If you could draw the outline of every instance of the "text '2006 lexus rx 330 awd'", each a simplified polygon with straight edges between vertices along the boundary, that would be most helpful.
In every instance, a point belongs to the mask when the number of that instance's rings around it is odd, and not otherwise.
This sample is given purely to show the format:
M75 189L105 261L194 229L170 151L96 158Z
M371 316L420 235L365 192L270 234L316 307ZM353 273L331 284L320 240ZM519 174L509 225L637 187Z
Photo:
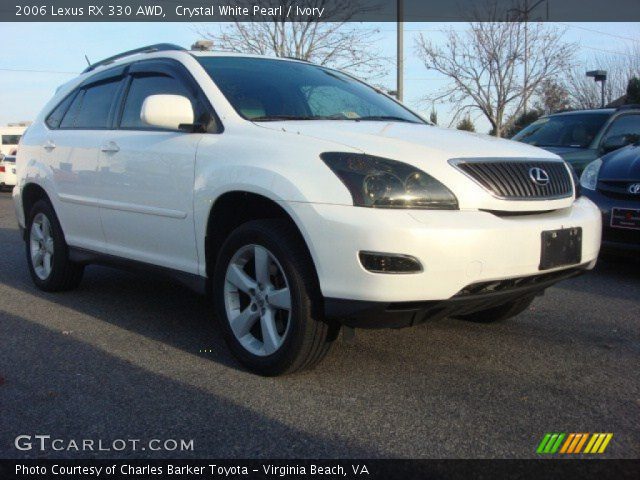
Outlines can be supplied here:
M81 76L61 87L23 137L17 160L18 184L13 193L19 223L24 233L29 270L37 287L49 291L69 290L79 284L85 266L92 263L132 264L162 270L211 295L215 315L231 351L248 369L268 376L310 368L325 355L341 327L376 328L411 326L428 319L452 316L475 321L496 321L520 314L545 287L594 267L600 246L601 220L598 208L581 195L568 165L556 155L529 145L435 127L387 95L344 73L301 61L210 52L190 52L175 46L163 44L127 52L90 66Z

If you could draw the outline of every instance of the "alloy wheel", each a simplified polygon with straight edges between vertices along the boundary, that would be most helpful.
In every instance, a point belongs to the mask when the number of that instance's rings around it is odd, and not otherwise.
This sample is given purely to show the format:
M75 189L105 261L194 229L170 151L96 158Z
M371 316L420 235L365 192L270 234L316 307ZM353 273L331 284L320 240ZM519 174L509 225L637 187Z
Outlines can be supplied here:
M224 291L224 300L227 318L234 336L247 351L258 356L267 356L273 354L282 346L290 329L291 319L292 300L288 282L284 270L274 255L265 247L253 244L244 246L233 255L226 271Z
M54 248L54 241L52 233L51 224L48 218L42 213L38 213L34 218L31 226L30 235L30 250L32 266L37 276L42 280L46 280L51 274L53 266Z

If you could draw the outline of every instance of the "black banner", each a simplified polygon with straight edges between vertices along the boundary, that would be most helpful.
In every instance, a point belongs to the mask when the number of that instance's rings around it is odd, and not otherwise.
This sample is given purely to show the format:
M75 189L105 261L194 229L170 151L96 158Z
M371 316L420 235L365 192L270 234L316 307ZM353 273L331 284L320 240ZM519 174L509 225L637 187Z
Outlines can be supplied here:
M539 2L526 2L522 0L132 0L15 0L2 2L0 9L0 22L227 22L231 21L252 22L281 20L292 21L305 21L394 22L398 20L398 11L402 13L402 20L409 22L465 22L470 20L487 21L495 20L500 21L512 20L582 22L594 21L607 22L623 21L627 22L640 21L640 0L543 0Z
M398 479L499 479L503 478L544 480L554 478L607 479L636 479L640 468L640 460L231 460L220 460L0 460L0 479L70 479L158 479L162 478L197 479L239 478L248 479L288 478L365 479L385 480Z

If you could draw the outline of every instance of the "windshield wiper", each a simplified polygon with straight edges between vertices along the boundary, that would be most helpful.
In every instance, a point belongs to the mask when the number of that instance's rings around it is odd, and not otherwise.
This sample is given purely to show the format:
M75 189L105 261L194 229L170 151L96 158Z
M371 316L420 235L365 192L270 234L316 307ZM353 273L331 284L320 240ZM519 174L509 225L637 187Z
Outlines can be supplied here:
M314 120L319 119L322 117L307 116L285 115L268 115L264 116L260 116L249 119L252 121L271 121L292 120Z
M414 123L416 124L420 122L410 120L405 118L394 116L367 116L363 117L360 117L353 120L360 121L396 121L408 123Z
M290 120L294 121L299 120L305 121L312 120L333 120L362 121L396 121L408 123L421 123L400 117L394 116L376 116L354 117L355 118L348 117L342 114L334 114L336 115L314 116L280 115L268 115L251 118L250 120L255 122L266 121L279 121Z

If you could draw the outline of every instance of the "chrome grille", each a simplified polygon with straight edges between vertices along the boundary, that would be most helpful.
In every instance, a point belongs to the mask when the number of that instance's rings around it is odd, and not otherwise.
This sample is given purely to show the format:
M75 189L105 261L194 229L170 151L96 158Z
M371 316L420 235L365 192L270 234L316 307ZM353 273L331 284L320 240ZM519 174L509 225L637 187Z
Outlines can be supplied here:
M455 159L451 163L495 196L500 198L514 200L529 200L563 198L573 196L573 187L570 173L565 163L559 162L538 160L524 161L460 159ZM548 183L543 185L534 181L531 177L532 169L542 169L548 176Z

